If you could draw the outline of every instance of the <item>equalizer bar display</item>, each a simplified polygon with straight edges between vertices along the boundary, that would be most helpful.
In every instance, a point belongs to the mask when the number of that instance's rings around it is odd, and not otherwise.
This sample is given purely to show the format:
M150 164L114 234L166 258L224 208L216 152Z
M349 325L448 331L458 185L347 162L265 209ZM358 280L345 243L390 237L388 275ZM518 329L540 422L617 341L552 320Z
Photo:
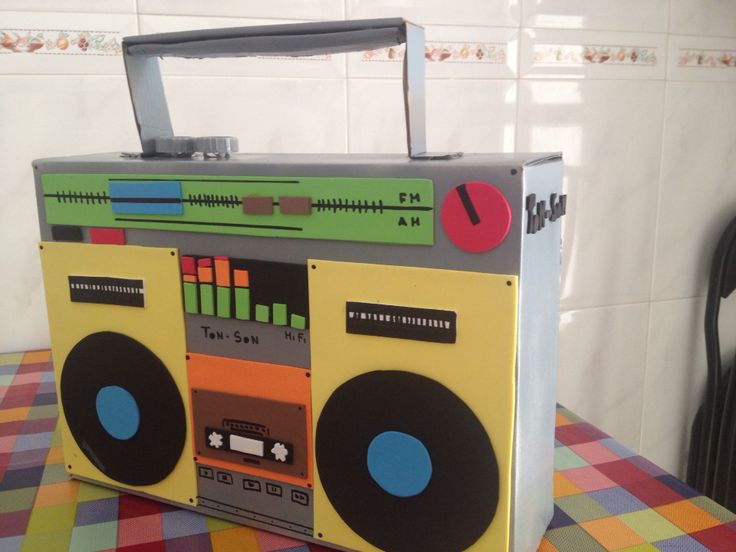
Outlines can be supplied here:
M303 330L308 329L308 299L306 266L297 264L240 259L221 256L209 257L181 256L182 279L185 313L200 314L247 321L252 321Z

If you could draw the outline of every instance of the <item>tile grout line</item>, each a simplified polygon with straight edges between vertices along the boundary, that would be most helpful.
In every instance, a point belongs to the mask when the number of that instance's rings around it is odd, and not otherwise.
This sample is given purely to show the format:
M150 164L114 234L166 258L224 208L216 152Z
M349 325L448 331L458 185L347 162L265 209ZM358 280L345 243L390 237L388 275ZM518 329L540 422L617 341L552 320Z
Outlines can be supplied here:
M351 139L350 108L350 83L351 77L348 71L348 57L350 54L346 53L343 60L344 68L344 83L345 99L344 103L345 115L345 145L346 153L351 153L352 144ZM343 18L347 21L348 5L348 0L343 0Z
M695 33L672 33L668 30L662 31L612 29L608 28L586 28L539 26L527 26L522 24L522 16L520 16L518 25L486 25L473 22L439 23L420 23L426 27L458 27L508 29L529 29L554 32L581 32L625 34L659 35L670 34L674 36L699 37L713 39L736 40L736 35L706 35ZM0 13L42 13L56 15L82 14L87 15L126 15L166 17L201 18L204 14L183 13L173 14L169 12L141 12L137 0L136 1L136 9L132 11L116 11L104 12L80 10L76 11L68 11L41 9L26 9L20 10L0 8ZM270 16L262 15L257 16L216 14L210 17L221 19L258 19L278 21L296 21L293 17ZM320 18L298 17L297 21L312 22L337 20ZM668 13L668 27L672 14Z
M644 306L652 304L657 304L670 303L683 301L704 300L706 295L696 295L694 296L678 297L674 298L658 299L653 299L620 303L601 304L567 308L561 308L559 312L573 312L597 310L612 308L638 306Z
M39 9L8 9L0 7L0 13L29 14L37 14L41 13L55 15L80 15L78 14L103 16L104 15L125 15L129 16L137 14L135 10L131 11L100 11L78 10L73 11L67 10Z
M522 49L521 45L522 37L523 9L524 2L528 0L520 0L519 5L519 20L517 29L516 52L516 73L515 77L516 91L515 119L514 124L514 141L513 152L515 153L519 151L519 143L520 139L519 124L521 85L522 81L521 76L521 65Z
M664 59L665 65L665 73L664 77L665 81L665 97L666 95L667 82L671 73L669 64L670 60L669 58L671 45L672 45L671 21L672 17L672 0L669 0L669 9L667 15ZM661 150L662 152L665 134L664 129L664 102L663 104L663 112L662 135L662 146ZM661 178L662 156L660 156L660 185L661 183ZM663 103L666 98L663 97ZM659 206L659 202L657 206Z
M647 387L647 383L651 378L649 357L653 328L652 321L653 317L654 299L656 281L655 279L657 264L657 247L660 236L660 218L662 197L665 141L667 123L666 118L666 111L668 83L667 78L669 71L669 54L671 39L670 29L672 10L672 0L670 0L666 26L666 46L664 55L665 71L665 79L662 94L662 124L660 136L660 151L657 184L657 192L655 210L655 220L653 242L652 266L650 284L647 327L645 350L644 376L642 383L642 398L640 414L639 443L639 451L641 451L645 441L644 436L646 405L645 395Z
M475 77L452 79L441 77L428 77L427 81L447 81L451 80L469 82L496 82L501 81L542 82L546 81L553 82L606 82L610 81L625 82L665 82L665 78L592 78L549 77L543 76L521 77L504 76L506 77ZM279 80L339 80L343 77L303 76L246 75L248 74L234 75L191 73L180 73L176 74L163 74L163 78L202 78L235 79ZM36 78L59 77L104 77L114 78L125 77L125 72L93 73L80 73L58 72L50 73L0 72L0 77L21 77ZM704 83L734 85L736 81L709 79L667 79L667 83ZM399 80L399 77L373 76L357 76L350 79L355 80Z
M694 33L671 33L669 29L669 13L668 16L668 23L665 30L661 31L633 30L612 29L604 28L583 28L561 27L525 26L521 26L522 29L529 29L547 32L574 33L601 33L624 34L659 35L667 35L691 37L698 37L729 40L736 40L736 35L706 35ZM461 25L464 26L474 26L472 25ZM503 26L493 26L497 28ZM508 26L505 28L513 28Z
M585 28L523 25L523 3L520 3L520 13L519 22L515 25L496 25L479 24L475 21L444 23L419 23L424 26L437 27L449 26L458 27L487 28L487 27L512 29L521 28L526 28L547 31L572 32L592 32L638 34L646 35L665 34L671 31L652 31L644 29L636 30L613 28ZM135 11L99 11L77 10L73 11L46 9L5 9L0 7L0 13L42 13L64 15L80 14L97 15L135 15L142 16L201 18L205 14L160 12L155 11L141 12L137 0ZM214 14L209 13L205 16L224 19L261 19L279 21L293 21L297 19L303 21L332 21L340 19L305 17L287 17L276 15L260 15L256 16L242 15ZM736 39L736 35L721 34L723 35L707 35L708 38L727 39ZM671 33L675 35L695 37L704 35L684 32L686 33ZM345 9L342 19L347 19L347 5ZM668 14L668 25L671 18L671 7Z
M141 33L141 18L139 0L135 0L135 10L136 18L137 34L140 35Z

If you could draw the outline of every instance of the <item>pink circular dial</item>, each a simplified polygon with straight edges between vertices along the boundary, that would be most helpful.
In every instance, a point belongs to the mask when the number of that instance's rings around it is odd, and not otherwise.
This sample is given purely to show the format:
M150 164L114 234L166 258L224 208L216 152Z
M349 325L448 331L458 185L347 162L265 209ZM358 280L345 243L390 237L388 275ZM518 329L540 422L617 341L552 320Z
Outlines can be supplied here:
M489 251L501 244L508 234L512 218L511 210L507 200L498 188L485 182L473 181L459 185L449 192L442 205L441 220L445 232L454 245L467 252L480 253Z

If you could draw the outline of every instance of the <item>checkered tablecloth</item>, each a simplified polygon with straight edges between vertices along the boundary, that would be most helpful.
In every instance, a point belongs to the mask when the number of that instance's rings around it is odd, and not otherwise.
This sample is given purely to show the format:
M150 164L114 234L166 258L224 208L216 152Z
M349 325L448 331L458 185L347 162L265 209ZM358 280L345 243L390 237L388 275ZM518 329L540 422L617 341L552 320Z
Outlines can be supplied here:
M326 548L240 526L70 479L64 470L57 420L56 394L49 351L0 354L0 552L73 550L77 551L112 550L135 552L329 552ZM557 413L555 489L555 516L539 550L543 552L669 551L674 552L736 552L736 516L703 496L560 406Z

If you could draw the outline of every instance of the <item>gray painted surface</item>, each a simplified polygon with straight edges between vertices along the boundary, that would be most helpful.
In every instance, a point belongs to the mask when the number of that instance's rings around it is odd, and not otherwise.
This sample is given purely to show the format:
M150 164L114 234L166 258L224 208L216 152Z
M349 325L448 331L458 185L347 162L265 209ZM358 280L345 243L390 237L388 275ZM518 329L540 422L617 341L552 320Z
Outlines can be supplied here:
M303 368L310 368L309 331L250 321L243 321L203 315L186 314L185 318L187 350L191 352L280 364Z
M297 533L270 522L253 519L249 519L245 520L242 516L235 515L223 510L215 511L212 508L195 505L184 504L161 498L151 494L133 489L127 489L111 484L107 486L119 492L129 494L165 503L178 508L195 512L204 515L208 515L228 520L236 523L250 526L256 528L313 543L327 545L331 548L347 552L353 552L348 549L327 542L321 539L312 537L306 534ZM73 478L93 484L99 485L99 481L77 475L71 474Z
M292 531L300 535L313 536L313 499L311 489L291 485L278 481L258 477L198 463L197 468L198 500L198 510L211 515L218 516L222 513L231 514L240 523L251 521L257 521Z

